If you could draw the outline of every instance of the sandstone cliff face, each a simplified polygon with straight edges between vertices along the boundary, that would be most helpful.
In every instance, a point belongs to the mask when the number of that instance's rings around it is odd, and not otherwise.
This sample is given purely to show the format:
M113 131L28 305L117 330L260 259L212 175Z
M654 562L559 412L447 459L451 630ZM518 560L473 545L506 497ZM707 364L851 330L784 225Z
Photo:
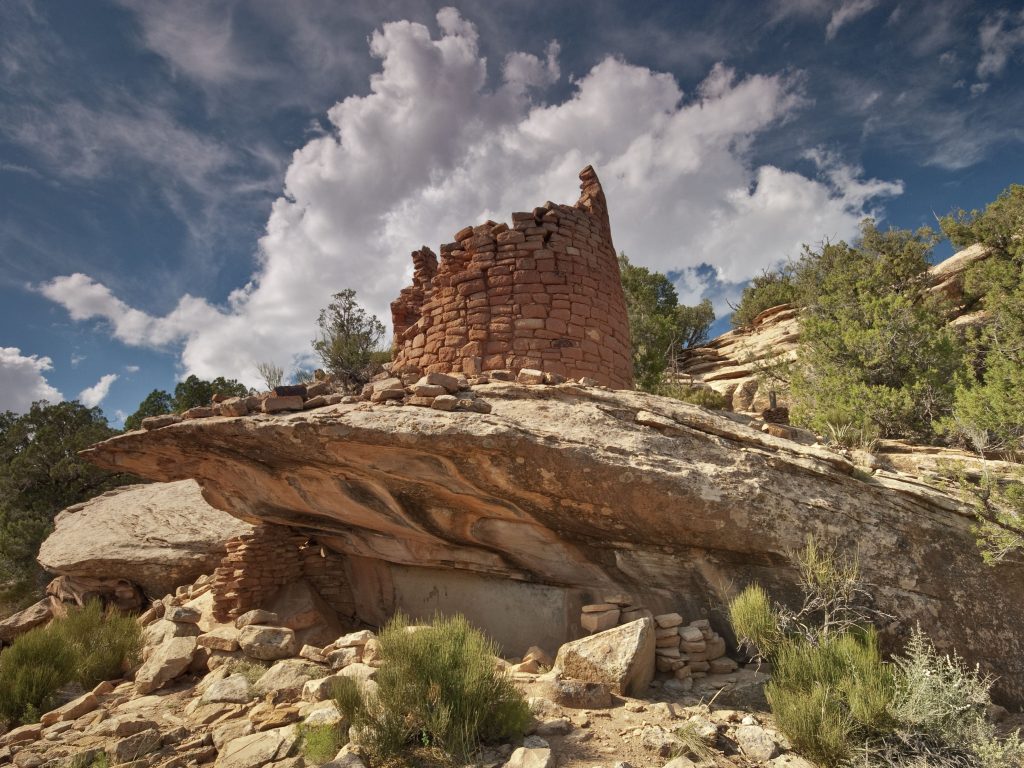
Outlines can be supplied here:
M116 437L85 452L96 464L162 481L196 478L208 503L245 520L284 524L347 557L347 573L361 618L373 622L400 603L411 567L422 593L463 590L467 615L477 611L480 623L523 622L523 614L545 622L563 614L562 641L578 634L579 607L611 591L627 593L654 610L684 608L695 616L710 610L713 623L725 630L720 610L729 595L756 579L773 592L793 597L796 577L785 556L810 532L857 551L882 608L902 618L889 635L920 622L941 648L954 649L999 676L1002 693L1019 698L1024 686L1024 570L1016 566L984 567L973 541L970 518L956 499L896 470L867 475L834 453L762 434L732 419L662 397L570 385L543 388L490 383L475 390L493 406L490 414L368 404L340 405L288 415L204 419ZM550 594L562 595L561 606L551 610ZM518 583L531 598L510 591Z
M215 569L224 555L224 541L252 530L250 526L206 503L196 482L187 479L180 482L130 486L114 490L65 510L56 518L54 531L41 546L38 561L50 573L75 579L123 580L139 586L151 596L159 597Z

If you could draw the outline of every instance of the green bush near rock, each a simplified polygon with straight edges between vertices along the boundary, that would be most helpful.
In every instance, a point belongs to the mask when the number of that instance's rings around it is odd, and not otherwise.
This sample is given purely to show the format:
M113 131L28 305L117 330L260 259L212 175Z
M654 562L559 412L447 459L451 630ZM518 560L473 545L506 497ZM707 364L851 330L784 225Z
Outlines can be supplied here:
M405 617L397 614L378 636L383 664L376 675L376 691L364 693L355 680L342 679L334 695L340 712L355 726L356 740L377 759L392 757L411 747L438 750L464 763L481 743L522 736L531 720L529 706L506 672L496 667L497 646L461 616L436 618L431 626L411 627Z
M332 760L348 739L337 725L328 724L312 725L303 724L298 727L301 741L301 753L307 764L322 765Z
M53 705L55 695L65 684L76 683L87 690L103 680L120 678L137 659L141 648L141 630L134 617L105 611L98 602L92 602L83 608L71 610L66 617L56 619L47 626L38 627L17 638L11 646L0 654L0 720L10 723L34 721Z
M773 602L758 584L749 586L729 604L730 620L740 642L771 664L772 678L764 690L777 724L797 752L828 768L852 765L868 768L932 766L998 768L1024 765L1024 748L1017 733L1001 739L986 718L991 680L965 666L957 656L939 654L919 629L913 633L902 656L883 661L871 618L871 600L860 581L856 560L839 557L834 549L821 547L810 536L804 549L792 555L800 572L805 601L797 611Z

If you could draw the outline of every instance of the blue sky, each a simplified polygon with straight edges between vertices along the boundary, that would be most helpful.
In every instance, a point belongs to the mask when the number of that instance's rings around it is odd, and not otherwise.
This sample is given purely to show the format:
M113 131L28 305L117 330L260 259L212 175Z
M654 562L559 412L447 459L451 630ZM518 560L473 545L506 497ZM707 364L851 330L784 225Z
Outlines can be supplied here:
M609 194L615 242L634 262L672 273L686 301L709 295L722 315L751 276L825 238L850 238L865 214L902 228L934 223L933 213L984 205L1010 183L1024 181L1024 10L1019 3L882 0L776 0L772 2L467 2L452 6L423 2L238 1L173 3L130 0L52 3L6 0L0 11L0 409L23 410L36 397L76 399L101 406L115 424L153 388L169 389L187 374L235 377L257 385L256 363L269 360L292 370L309 364L316 314L334 292L350 286L387 323L387 305L409 279L409 252L425 243L435 248L463 226L553 200L574 201L579 168L594 163Z

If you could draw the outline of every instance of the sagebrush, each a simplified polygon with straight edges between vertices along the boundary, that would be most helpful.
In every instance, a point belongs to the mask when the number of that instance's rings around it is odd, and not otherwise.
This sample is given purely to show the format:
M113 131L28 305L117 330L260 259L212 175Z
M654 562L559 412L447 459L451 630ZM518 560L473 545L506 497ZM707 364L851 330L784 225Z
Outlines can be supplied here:
M94 601L79 609L71 609L66 617L56 619L46 626L36 628L18 637L11 646L0 654L0 718L8 723L31 722L50 708L59 689L72 682L88 689L105 680L122 677L138 660L141 644L140 627L133 617L105 610L99 603Z
M861 580L856 558L840 556L835 546L821 546L810 536L804 548L793 554L804 599L798 609L773 602L764 589L754 583L729 602L729 617L738 638L753 654L771 662L772 678L764 690L777 724L798 751L824 766L988 768L1023 765L1024 749L1016 733L1001 739L986 718L991 680L956 657L939 653L919 629L913 633L903 655L884 661L872 620L885 616L873 608L868 588Z
M382 662L373 691L363 691L355 681L341 680L334 695L340 711L355 725L356 740L378 759L393 757L414 746L436 749L465 763L480 744L522 736L532 718L528 704L507 673L496 666L497 646L461 616L437 617L430 626L409 626L407 619L399 613L381 632L379 642Z

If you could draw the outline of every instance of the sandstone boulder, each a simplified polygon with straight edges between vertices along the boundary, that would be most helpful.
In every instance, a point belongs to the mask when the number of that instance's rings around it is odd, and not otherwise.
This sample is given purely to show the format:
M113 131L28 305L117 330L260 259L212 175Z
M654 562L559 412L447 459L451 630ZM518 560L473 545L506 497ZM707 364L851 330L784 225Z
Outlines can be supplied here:
M175 637L165 641L155 648L136 674L135 681L136 690L142 694L147 694L158 689L185 672L191 663L197 646L196 637Z
M253 688L259 695L276 694L279 698L292 699L299 699L307 682L323 674L325 668L300 659L286 659L275 664L257 680Z
M163 595L214 570L224 553L223 544L227 539L249 531L251 526L209 505L203 498L198 485L194 481L183 480L175 482L130 486L110 491L91 500L68 508L56 516L54 532L41 544L38 561L50 573L79 577L102 577L107 580L122 579L138 585L150 595Z
M285 658L295 655L297 649L297 645L294 631L287 628L250 624L241 629L238 636L238 642L241 649L246 655L262 660L273 660Z
M287 758L299 738L295 726L287 726L236 738L225 744L216 759L215 768L262 768L269 763Z
M563 645L556 656L554 670L566 677L581 681L607 684L615 693L636 697L646 694L655 672L655 642L653 621L642 619Z

